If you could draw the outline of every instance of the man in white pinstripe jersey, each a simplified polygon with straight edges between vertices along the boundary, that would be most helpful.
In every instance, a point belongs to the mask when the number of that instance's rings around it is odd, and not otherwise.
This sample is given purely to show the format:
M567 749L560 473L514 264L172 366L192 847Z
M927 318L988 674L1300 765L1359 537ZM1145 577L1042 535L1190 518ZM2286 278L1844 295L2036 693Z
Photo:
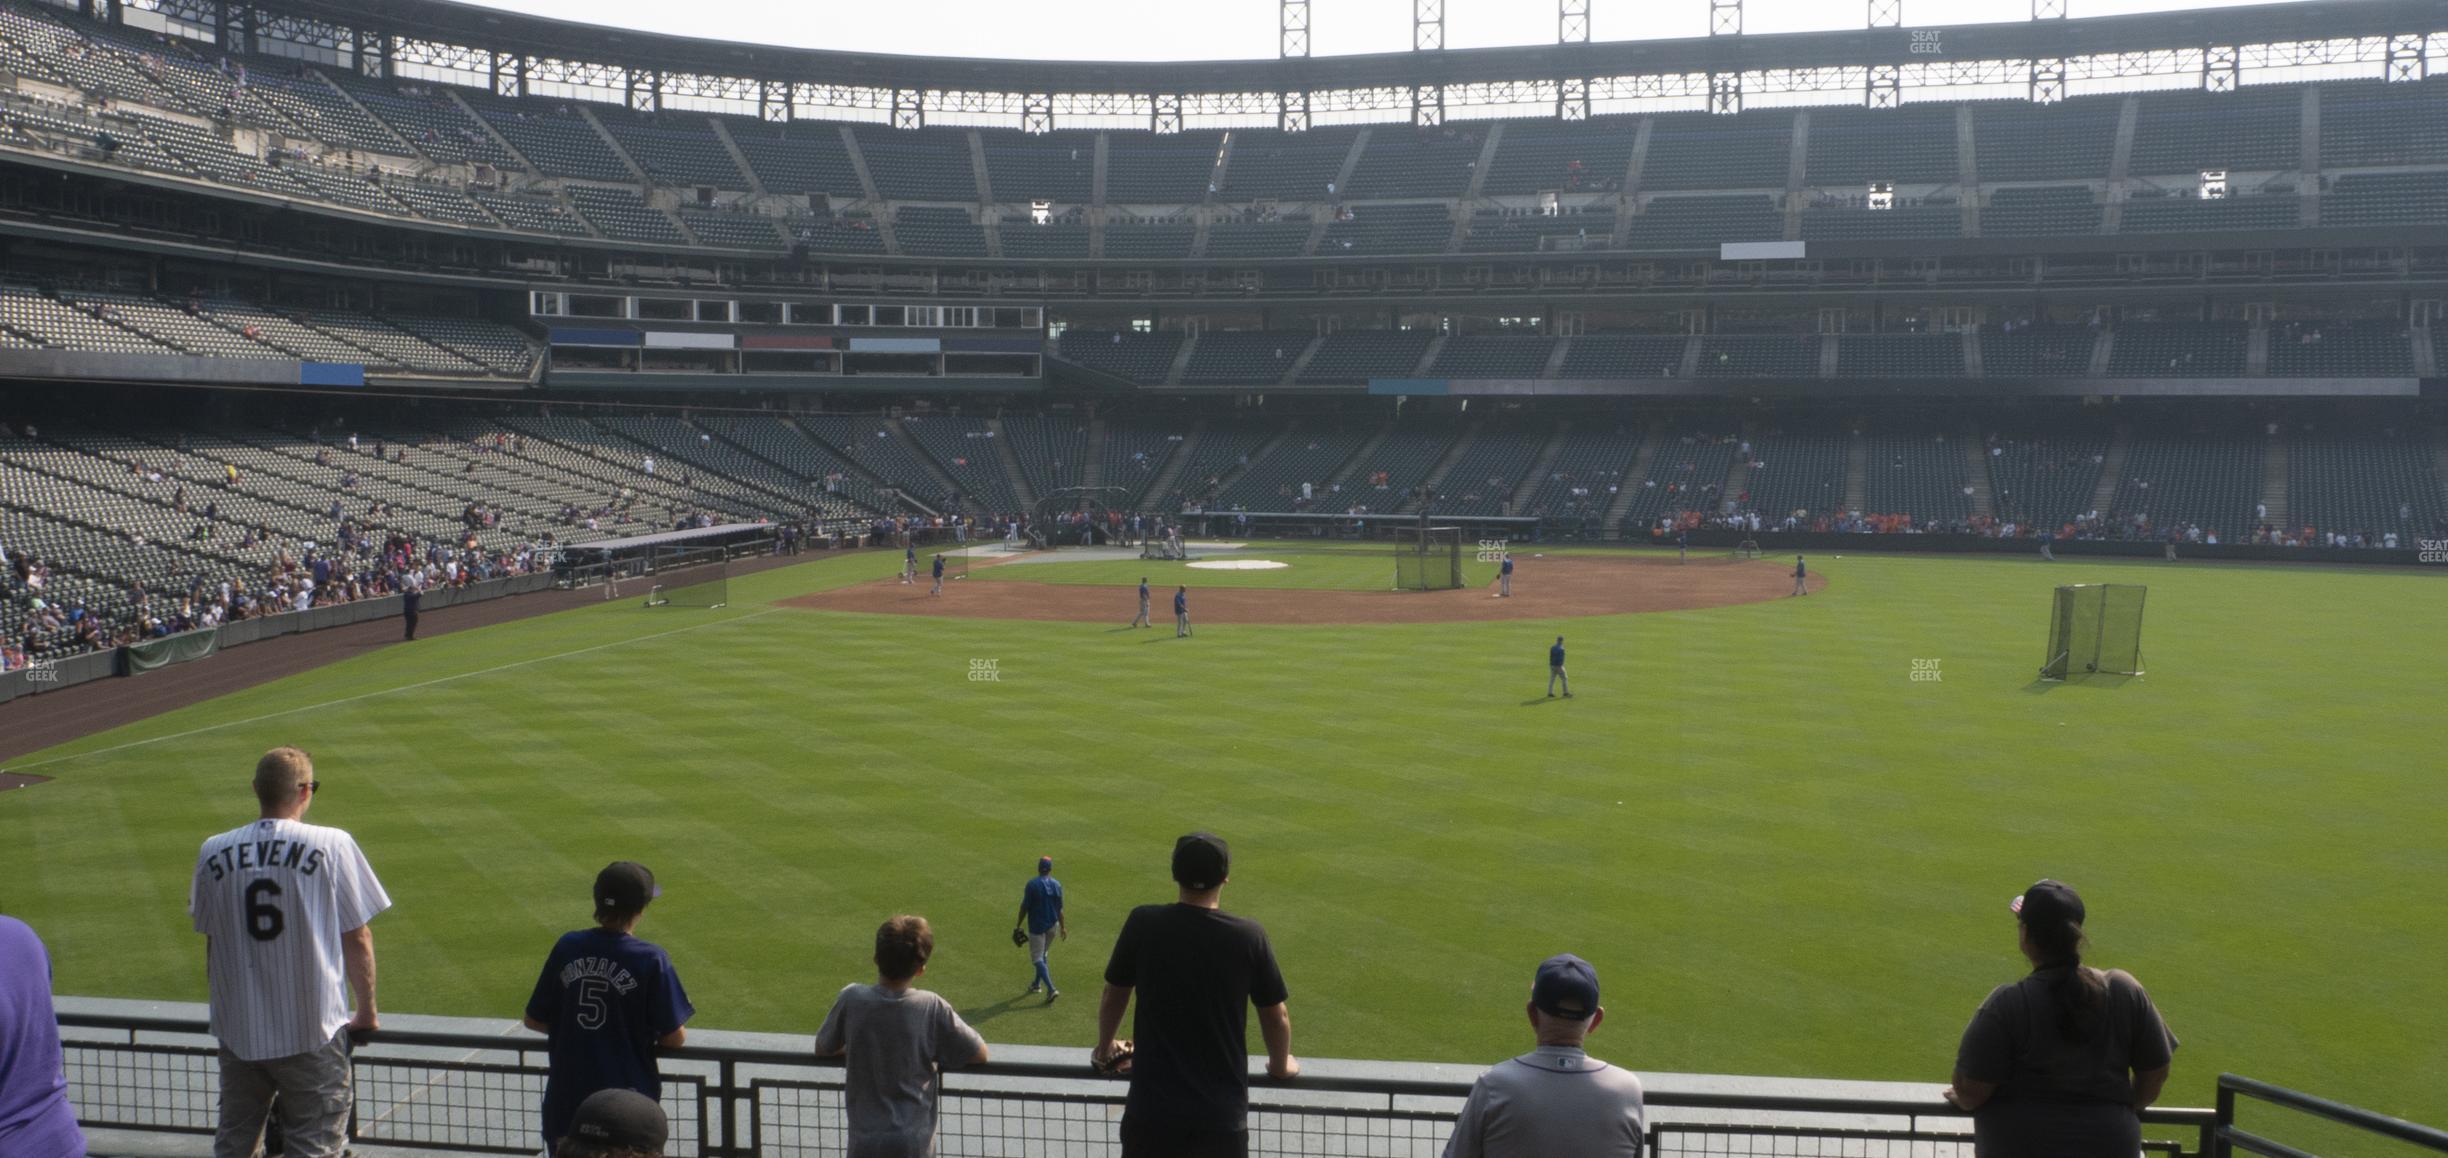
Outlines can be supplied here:
M343 1153L352 1097L348 1034L376 1029L375 960L368 922L391 902L350 833L301 822L319 787L309 756L299 749L282 746L262 756L252 781L261 819L208 839L201 848L191 888L190 909L195 929L206 936L211 1030L220 1042L220 1117L214 1145L215 1158L252 1158L277 1093L279 1127L289 1158L336 1158Z

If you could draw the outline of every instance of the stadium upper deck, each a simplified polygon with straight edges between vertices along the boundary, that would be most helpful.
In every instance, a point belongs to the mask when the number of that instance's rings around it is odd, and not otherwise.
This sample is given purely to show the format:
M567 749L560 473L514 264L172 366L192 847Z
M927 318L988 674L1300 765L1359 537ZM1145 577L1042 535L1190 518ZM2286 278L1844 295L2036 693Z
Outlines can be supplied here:
M2389 240L2448 217L2448 82L2431 78L2448 52L2448 19L2426 4L2270 5L2205 19L2130 17L1932 30L1899 30L1186 66L1047 65L784 51L606 31L431 2L256 4L254 26L220 30L222 5L183 0L125 4L117 24L28 0L0 5L0 147L41 164L107 165L152 181L439 231L522 235L580 249L1031 263L1230 261L1603 253L1716 253L1720 242L1804 240L1820 252L2048 251L2159 239L2185 245L2317 245Z

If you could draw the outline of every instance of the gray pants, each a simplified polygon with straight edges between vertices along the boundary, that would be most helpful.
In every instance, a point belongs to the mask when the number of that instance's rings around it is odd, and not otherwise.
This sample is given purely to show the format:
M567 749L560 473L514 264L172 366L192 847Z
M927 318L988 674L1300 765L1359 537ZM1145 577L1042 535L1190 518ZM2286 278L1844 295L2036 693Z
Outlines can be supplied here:
M1566 674L1566 669L1562 666L1551 666L1551 674L1548 686L1548 695L1553 696L1556 692L1560 681L1563 692L1566 696L1570 696L1569 680Z
M1509 597L1510 591L1510 574L1499 573L1499 597Z
M297 1055L251 1062L240 1059L225 1047L219 1051L220 1095L219 1123L214 1142L214 1158L253 1158L277 1092L278 1126L288 1158L339 1158L345 1149L347 1126L353 1102L352 1078L345 1030L323 1047Z
M1192 634L1189 617L1186 612L1177 612L1177 637L1186 636Z
M1135 627L1152 626L1150 615L1150 605L1148 600L1144 599L1140 601L1137 617L1129 625Z

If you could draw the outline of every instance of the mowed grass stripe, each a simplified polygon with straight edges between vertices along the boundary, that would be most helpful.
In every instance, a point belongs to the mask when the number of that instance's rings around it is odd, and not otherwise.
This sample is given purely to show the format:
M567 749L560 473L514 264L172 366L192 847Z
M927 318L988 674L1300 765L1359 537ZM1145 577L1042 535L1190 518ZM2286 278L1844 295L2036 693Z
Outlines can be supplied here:
M2234 1068L2415 1117L2441 1120L2448 1020L2432 923L2448 799L2428 773L2438 646L2448 625L2436 574L1815 556L1831 586L1809 598L1703 611L1543 622L1300 628L1201 622L1196 639L1111 625L992 622L793 611L652 640L652 632L766 611L766 600L892 574L898 559L869 553L734 580L726 612L645 611L624 602L383 651L83 743L88 748L306 706L315 710L58 764L59 781L0 800L0 860L7 905L51 939L63 992L198 998L197 942L179 911L195 842L244 818L244 770L272 742L313 747L332 786L315 816L356 830L401 903L377 925L389 1008L513 1018L554 935L585 920L585 881L617 856L650 862L668 889L645 931L672 946L708 1026L811 1030L839 984L863 977L873 923L896 911L926 912L943 945L929 979L1001 1041L1084 1044L1102 955L1129 905L1164 898L1163 849L1192 826L1225 832L1239 855L1229 904L1267 921L1291 979L1302 1052L1480 1061L1516 1050L1523 973L1541 956L1568 948L1597 960L1608 982L1608 1055L1645 1068L1941 1080L1969 1009L2017 967L2005 898L2040 874L2074 879L2093 903L2097 959L2140 974L2184 1037L2177 1100L2205 1101L2207 1073ZM2104 579L2151 584L2144 680L2036 687L2050 586ZM1055 854L1074 901L1074 939L1055 954L1064 1004L1013 1003L1028 967L1003 938L1030 860ZM1576 700L1545 701L1543 649L1558 630L1570 637ZM1065 582L1100 564L973 570ZM600 652L481 675L507 659L605 645ZM1318 557L1377 583L1383 559ZM1911 660L1938 659L1939 682L1911 682ZM333 697L450 680L335 706ZM971 682L974 660L995 660L998 681Z

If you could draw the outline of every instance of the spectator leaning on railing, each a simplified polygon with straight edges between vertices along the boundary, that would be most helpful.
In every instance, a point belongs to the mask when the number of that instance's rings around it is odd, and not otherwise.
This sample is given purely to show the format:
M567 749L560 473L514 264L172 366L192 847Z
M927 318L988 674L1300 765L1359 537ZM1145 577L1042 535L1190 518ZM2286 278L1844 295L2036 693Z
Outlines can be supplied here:
M204 841L192 879L190 908L195 930L207 936L210 1029L219 1040L219 1119L215 1158L246 1158L254 1152L277 1092L281 1134L291 1158L335 1158L342 1153L353 1097L347 1033L377 1029L374 950L368 922L391 902L350 833L301 821L321 786L306 752L283 746L261 757L252 780L261 818Z
M1577 956L1565 954L1547 959L1537 969L1526 1011L1538 1048L1494 1066L1475 1083L1460 1112L1444 1153L1445 1158L1542 1158L1549 1155L1640 1158L1644 1136L1643 1089L1635 1074L1587 1056L1582 1043L1605 1019L1594 968Z
M549 1036L549 1066L541 1115L544 1144L548 1150L567 1136L579 1105L601 1090L626 1089L659 1099L661 1086L655 1050L683 1045L686 1024L694 1011L665 949L633 935L644 910L660 893L650 870L633 861L608 864L597 876L591 893L595 926L559 937L540 972L521 1024Z
M2083 964L2085 906L2071 886L2042 879L2009 904L2019 921L2021 951L2035 968L2024 979L1994 989L1963 1033L1947 1100L1973 1114L1978 1158L2131 1158L2140 1148L2139 1111L2156 1101L2169 1075L2177 1042L2139 982L2121 970L2102 971Z
M933 1153L942 1069L986 1062L988 1045L939 994L912 987L924 973L934 950L933 932L923 916L905 915L889 919L876 931L874 955L878 978L874 985L852 983L841 990L819 1030L813 1048L818 1057L845 1057L844 1102L848 1158L922 1158Z
M1229 879L1230 853L1223 839L1201 831L1178 838L1171 862L1179 893L1175 904L1139 906L1126 918L1106 969L1094 1058L1103 1065L1122 1050L1115 1036L1136 993L1135 1045L1120 1132L1123 1158L1239 1158L1248 1151L1246 1008L1254 1005L1268 1055L1268 1075L1279 1080L1295 1078L1301 1069L1290 1048L1288 994L1265 931L1257 922L1220 910L1220 890Z

